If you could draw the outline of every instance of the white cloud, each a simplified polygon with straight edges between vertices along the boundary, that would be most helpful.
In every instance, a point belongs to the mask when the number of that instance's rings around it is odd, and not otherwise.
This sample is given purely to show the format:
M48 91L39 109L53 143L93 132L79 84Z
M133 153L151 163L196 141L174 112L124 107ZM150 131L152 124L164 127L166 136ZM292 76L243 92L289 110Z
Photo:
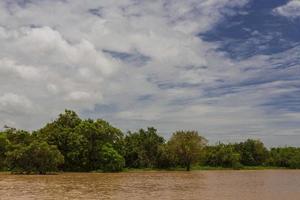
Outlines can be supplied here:
M48 120L52 119L66 108L74 109L88 117L105 117L124 129L134 129L152 125L157 126L164 134L179 129L198 129L214 140L218 137L225 138L235 134L243 134L248 135L256 131L262 131L272 134L274 121L285 120L295 115L280 112L276 118L271 117L259 106L272 97L276 97L284 92L281 87L284 83L289 88L289 83L285 82L278 85L263 85L259 87L239 87L240 83L273 71L269 70L269 62L276 64L287 55L279 55L272 62L269 56L260 56L241 62L235 61L216 51L217 44L203 41L197 34L206 32L222 21L225 15L235 14L235 8L245 6L247 0L188 0L184 1L176 0L143 1L127 0L96 1L92 0L52 1L48 0L38 1L30 1L25 5L10 0L0 1L0 92L1 108L0 125L8 123L18 127L32 129L39 127ZM133 66L124 57L131 55L135 58ZM27 111L22 115L18 114L23 110ZM296 73L291 69L288 73Z
M21 113L29 111L34 108L33 107L32 102L27 98L25 96L21 96L13 93L6 93L1 96L0 97L0 111L6 113L13 113L18 112L16 113Z
M290 0L288 3L282 6L275 8L273 11L278 14L283 16L291 18L295 18L300 17L300 1L298 0Z
M32 79L39 78L39 76L41 76L40 72L35 68L31 66L19 65L14 62L14 61L7 59L3 58L5 59L0 60L0 73L4 75L5 74L10 75L14 75L22 79L27 79L31 80Z

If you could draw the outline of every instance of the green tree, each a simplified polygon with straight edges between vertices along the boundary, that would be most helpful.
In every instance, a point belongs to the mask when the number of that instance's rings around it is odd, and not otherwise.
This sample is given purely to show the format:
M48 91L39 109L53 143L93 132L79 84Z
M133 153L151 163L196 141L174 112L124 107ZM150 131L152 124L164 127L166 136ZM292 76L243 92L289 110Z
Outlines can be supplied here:
M102 146L101 153L101 169L106 172L115 172L122 171L122 170L125 165L125 161L123 157L113 148L111 144L106 144Z
M187 171L189 171L193 163L197 162L200 158L207 141L204 137L200 136L197 131L178 131L172 134L172 136L168 143L169 147L171 151L177 159L178 163L185 167Z
M57 171L57 167L62 164L64 160L63 155L59 151L56 146L49 145L45 142L40 143L36 141L28 145L20 145L13 150L7 153L7 162L10 169L15 172L22 173L28 173L26 174L33 173L45 174L48 172L52 172Z
M209 146L205 148L205 152L203 160L203 164L205 165L217 167L224 167L239 168L241 164L240 163L240 154L236 152L233 146L234 145L228 144L230 145L221 144L219 144L215 146Z
M249 139L245 141L235 145L235 147L236 151L240 154L241 158L241 164L248 166L257 166L265 164L268 158L268 151L267 149L262 142L258 140Z
M52 122L47 124L46 126L32 134L41 141L45 141L51 145L56 145L57 147L64 157L65 162L62 168L65 171L82 171L83 165L84 165L83 152L84 151L82 145L84 139L82 135L75 133L75 129L82 121L77 114L73 111L69 110L65 110L65 112L59 115L59 116L56 120Z
M123 133L118 129L112 126L108 122L99 119L95 121L90 119L84 120L76 127L75 132L77 135L81 135L83 138L82 148L84 149L85 169L89 171L101 169L102 154L101 152L104 145L109 143L117 152L121 154L123 146L122 145L123 137Z
M300 148L290 147L282 147L278 148L272 148L270 151L270 156L268 160L268 164L272 166L282 167L291 168L300 168Z
M128 167L141 168L141 167L148 168L158 167L158 159L160 152L160 148L165 142L164 138L158 135L157 131L154 127L150 127L146 130L142 129L135 133L130 132L126 135L124 143L125 147L125 154L126 166Z

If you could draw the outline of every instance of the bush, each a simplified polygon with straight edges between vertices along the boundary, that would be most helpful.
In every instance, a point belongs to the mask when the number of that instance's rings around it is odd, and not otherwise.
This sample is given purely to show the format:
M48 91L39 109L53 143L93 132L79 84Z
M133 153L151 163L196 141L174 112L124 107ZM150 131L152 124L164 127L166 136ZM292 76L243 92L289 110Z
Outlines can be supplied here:
M300 169L300 154L299 152L293 156L289 161L289 168L296 169Z
M231 145L219 144L219 145L207 147L205 151L204 161L204 165L206 165L216 167L220 166L222 167L237 168L237 169L241 167L240 160L240 154L235 151L233 146Z
M158 152L157 163L157 168L163 169L167 169L172 167L176 167L176 160L174 156L170 150L169 146L166 144L162 144L164 145L161 145Z
M270 152L270 157L268 161L268 164L272 166L284 167L289 168L299 169L300 167L300 150L299 148L291 147L283 147L279 148L272 148Z
M48 172L52 172L57 171L57 167L64 163L64 158L57 148L56 146L49 145L45 142L38 142L36 141L27 146L21 145L16 146L14 150L7 152L7 162L9 167L13 172L31 174L29 173L34 173L45 174Z

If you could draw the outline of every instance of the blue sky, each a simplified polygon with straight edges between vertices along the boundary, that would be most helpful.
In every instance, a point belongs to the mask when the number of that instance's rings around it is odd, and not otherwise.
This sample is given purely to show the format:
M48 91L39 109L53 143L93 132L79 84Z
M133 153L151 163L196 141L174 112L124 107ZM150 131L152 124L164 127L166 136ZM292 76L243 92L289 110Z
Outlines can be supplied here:
M160 133L168 138L174 130L189 129L196 129L213 143L219 141L230 142L239 141L248 138L259 138L269 146L282 145L300 145L300 0L200 0L160 0L154 1L132 0L85 0L5 0L0 2L0 77L0 126L6 124L20 128L33 130L53 119L66 108L73 109L83 117L103 118L126 131L153 126L157 127Z
M222 43L220 50L225 52L234 59L243 59L260 54L269 55L282 52L298 45L300 41L300 31L299 27L300 19L299 17L294 19L276 14L273 10L288 3L288 1L278 1L266 0L264 1L251 1L244 7L238 10L241 13L233 16L228 16L227 19L221 22L215 27L209 31L201 35L206 41L215 42L217 41Z

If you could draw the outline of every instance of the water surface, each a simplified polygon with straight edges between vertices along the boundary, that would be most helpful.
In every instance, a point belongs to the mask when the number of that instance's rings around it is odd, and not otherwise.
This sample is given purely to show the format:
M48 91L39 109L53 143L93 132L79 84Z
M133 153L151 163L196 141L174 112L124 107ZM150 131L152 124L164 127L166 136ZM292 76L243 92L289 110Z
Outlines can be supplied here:
M263 170L261 171L208 171L186 172L147 172L125 173L110 174L84 173L65 173L57 175L40 176L30 175L18 175L0 174L0 199L3 200L70 200L88 199L93 200L107 200L111 199L116 200L188 200L280 200L284 199L289 200L300 200L300 171L294 170Z

